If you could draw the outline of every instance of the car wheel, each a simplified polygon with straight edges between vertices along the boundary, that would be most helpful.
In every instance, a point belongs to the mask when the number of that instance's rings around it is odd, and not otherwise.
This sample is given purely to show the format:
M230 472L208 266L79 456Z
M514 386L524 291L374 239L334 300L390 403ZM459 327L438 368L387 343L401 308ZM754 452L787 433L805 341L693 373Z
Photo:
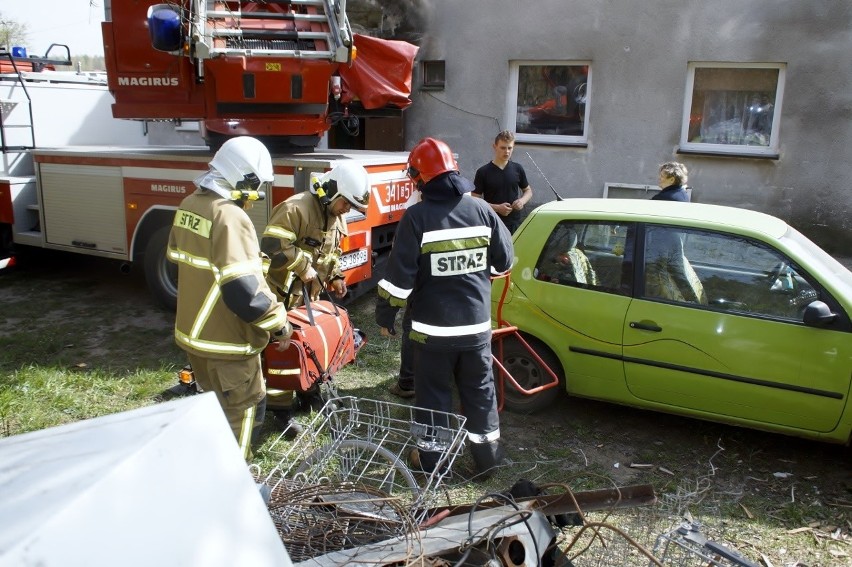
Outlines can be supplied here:
M507 380L504 384L504 406L512 412L529 414L540 410L551 404L560 394L564 387L564 382L561 365L555 355L545 346L539 342L527 339L530 345L546 365L559 376L560 385L531 395L524 394L515 389ZM529 390L548 383L552 380L551 376L522 343L516 339L511 337L504 340L502 364L523 389ZM500 379L498 375L499 371L495 367L495 379ZM498 351L495 343L493 350L496 356Z

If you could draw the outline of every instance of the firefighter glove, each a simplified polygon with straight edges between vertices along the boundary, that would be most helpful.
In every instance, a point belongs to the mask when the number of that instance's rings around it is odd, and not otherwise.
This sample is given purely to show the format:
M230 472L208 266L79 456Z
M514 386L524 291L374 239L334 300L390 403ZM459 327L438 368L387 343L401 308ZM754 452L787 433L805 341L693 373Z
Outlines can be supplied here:
M307 270L300 277L302 281L306 283L313 281L317 278L317 273L313 266L309 266Z

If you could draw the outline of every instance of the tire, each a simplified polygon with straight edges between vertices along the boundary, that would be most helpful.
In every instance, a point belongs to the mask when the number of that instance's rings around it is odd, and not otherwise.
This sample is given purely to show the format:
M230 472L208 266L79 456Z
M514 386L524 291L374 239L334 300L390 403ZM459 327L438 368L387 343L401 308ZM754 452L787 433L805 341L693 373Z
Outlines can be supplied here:
M14 252L13 233L12 225L8 224L0 224L0 259L4 259L13 256Z
M560 362L547 347L529 339L526 339L548 367L556 373L560 380L560 385L556 386L535 394L527 395L516 390L508 381L504 382L504 407L515 413L529 414L542 410L555 401L564 388L564 379ZM551 377L520 341L512 337L504 338L502 363L515 380L525 389L529 390L547 383L551 381ZM492 349L496 357L498 351L496 343ZM495 367L495 379L499 379L499 370Z
M408 466L390 451L374 443L359 439L345 439L336 445L332 444L321 446L306 457L296 470L296 474L305 474L313 478L319 471L323 477L330 474L338 474L342 477L334 480L363 484L383 491L393 496L402 496L401 492L415 499L420 495L421 488ZM339 460L334 466L330 464L332 460L332 451ZM400 475L402 483L396 480L396 475ZM329 468L338 468L334 471L325 470ZM315 467L320 470L312 471Z
M176 310L177 294L177 266L168 260L166 255L170 226L164 226L152 234L146 245L143 260L146 283L152 296L156 303L172 311Z

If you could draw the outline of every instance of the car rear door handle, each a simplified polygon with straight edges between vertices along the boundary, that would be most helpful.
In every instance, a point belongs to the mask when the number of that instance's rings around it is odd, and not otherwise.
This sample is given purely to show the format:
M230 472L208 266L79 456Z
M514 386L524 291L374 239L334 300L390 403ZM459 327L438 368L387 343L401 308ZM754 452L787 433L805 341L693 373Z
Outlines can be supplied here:
M629 325L632 328L641 330L645 330L653 332L661 332L663 329L651 321L641 321L639 322L630 322Z

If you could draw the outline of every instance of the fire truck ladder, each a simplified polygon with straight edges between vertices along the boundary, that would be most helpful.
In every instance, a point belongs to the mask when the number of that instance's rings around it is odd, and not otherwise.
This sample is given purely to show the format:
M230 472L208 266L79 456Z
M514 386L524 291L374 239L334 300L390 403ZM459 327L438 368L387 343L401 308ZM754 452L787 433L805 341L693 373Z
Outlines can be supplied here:
M345 0L268 0L262 4L289 8L288 12L276 11L242 11L242 2L232 9L225 2L197 1L194 31L199 31L202 37L196 45L196 53L203 58L205 52L211 57L222 55L243 56L248 55L286 57L305 59L323 59L340 62L347 62L352 44L352 34L345 13Z
M5 49L0 49L0 68L6 68L5 60L15 76L16 85L19 84L26 99L28 120L17 123L9 123L9 117L19 103L13 100L0 98L0 151L4 152L15 151L22 151L34 149L36 145L32 104L32 100L26 86L27 80L17 62L24 62L31 65L34 71L39 70L46 65L61 65L68 66L72 65L69 48L59 44L51 44L45 57L20 57ZM30 145L8 145L7 140L7 132L13 129L24 129L29 131ZM68 58L59 60L46 57L54 47L64 47Z
M35 148L35 139L33 123L32 102L23 77L21 72L16 63L17 58L13 56L11 52L4 49L0 51L0 58L8 61L17 78L17 84L20 84L26 99L28 110L28 122L17 124L9 124L9 116L19 103L13 100L6 100L0 99L0 149L2 152L27 150ZM12 129L29 129L31 145L19 145L11 146L7 144L7 130Z

